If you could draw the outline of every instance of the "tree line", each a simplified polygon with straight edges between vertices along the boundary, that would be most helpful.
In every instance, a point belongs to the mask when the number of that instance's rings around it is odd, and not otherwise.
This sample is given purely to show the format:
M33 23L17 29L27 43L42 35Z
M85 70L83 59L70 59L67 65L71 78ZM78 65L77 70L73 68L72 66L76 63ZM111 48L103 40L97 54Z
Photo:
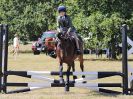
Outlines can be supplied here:
M100 48L106 48L110 45L114 53L115 54L115 46L116 44L121 42L121 38L120 27L123 23L129 24L128 25L131 30L133 27L133 0L0 0L0 23L5 24L9 24L10 28L10 38L12 38L16 32L17 32L22 40L28 39L26 40L33 40L33 37L41 35L41 33L47 30L55 30L56 28L56 18L58 14L57 9L59 5L63 5L67 7L67 12L70 16L78 32L83 38L88 37L90 38L85 41L85 48L89 48L94 49L98 44ZM129 36L133 37L133 33L129 33Z

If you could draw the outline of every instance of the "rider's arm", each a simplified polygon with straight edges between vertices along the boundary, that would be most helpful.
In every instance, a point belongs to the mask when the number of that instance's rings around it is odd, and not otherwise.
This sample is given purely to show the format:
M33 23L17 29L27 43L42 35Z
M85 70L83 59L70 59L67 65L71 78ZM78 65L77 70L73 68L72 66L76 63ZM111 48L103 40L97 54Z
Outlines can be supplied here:
M60 32L61 32L59 23L59 19L60 17L58 15L57 20L57 31Z
M69 23L68 26L69 28L67 32L68 33L71 31L72 27L73 27L72 22L69 16L67 16L68 18Z

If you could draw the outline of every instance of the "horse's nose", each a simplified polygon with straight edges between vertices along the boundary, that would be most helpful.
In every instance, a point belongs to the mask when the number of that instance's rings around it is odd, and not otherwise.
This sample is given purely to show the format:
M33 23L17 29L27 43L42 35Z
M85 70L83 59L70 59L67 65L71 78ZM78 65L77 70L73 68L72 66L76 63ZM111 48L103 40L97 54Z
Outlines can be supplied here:
M67 41L67 39L64 40Z

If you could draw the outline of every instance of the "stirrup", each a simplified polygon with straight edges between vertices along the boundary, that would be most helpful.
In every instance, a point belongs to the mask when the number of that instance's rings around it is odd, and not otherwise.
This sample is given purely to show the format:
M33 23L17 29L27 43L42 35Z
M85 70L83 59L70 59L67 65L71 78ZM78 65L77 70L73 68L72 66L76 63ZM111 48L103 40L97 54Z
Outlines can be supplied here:
M80 49L77 49L76 52L77 55L81 55L81 53Z

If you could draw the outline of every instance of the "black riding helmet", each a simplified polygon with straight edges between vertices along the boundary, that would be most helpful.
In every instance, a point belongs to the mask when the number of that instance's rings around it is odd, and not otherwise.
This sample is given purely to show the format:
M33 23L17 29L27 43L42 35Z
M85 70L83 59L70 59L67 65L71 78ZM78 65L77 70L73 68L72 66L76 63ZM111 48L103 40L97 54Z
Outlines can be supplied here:
M66 12L66 7L64 6L59 6L58 9L59 14L61 12Z

